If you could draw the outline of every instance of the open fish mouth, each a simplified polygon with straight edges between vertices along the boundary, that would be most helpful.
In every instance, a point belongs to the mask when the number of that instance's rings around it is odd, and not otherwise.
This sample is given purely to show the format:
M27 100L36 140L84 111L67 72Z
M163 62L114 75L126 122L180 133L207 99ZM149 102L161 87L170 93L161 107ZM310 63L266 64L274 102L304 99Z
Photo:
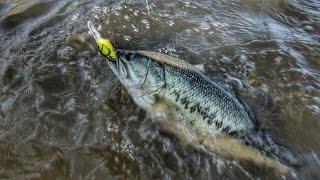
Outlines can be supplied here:
M120 58L114 61L107 61L109 66L114 73L120 78L124 79L128 79L129 78L128 65Z

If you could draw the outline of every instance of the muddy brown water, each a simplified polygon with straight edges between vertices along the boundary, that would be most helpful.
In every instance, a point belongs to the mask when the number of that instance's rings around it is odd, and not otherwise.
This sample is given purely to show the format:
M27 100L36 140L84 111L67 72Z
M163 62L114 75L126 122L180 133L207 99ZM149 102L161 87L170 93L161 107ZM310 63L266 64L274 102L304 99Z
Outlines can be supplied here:
M231 0L227 1L217 0L181 1L155 0L125 1L85 0L71 1L55 0L0 0L0 175L0 179L240 179L316 179L320 177L320 163L318 155L320 150L320 0ZM221 157L217 153L184 146L175 135L164 131L159 124L153 122L143 110L136 106L108 67L104 58L99 55L86 26L88 20L92 20L104 37L108 37L121 48L136 50L140 49L163 52L186 60L195 64L205 64L208 76L219 81L255 103L251 103L260 113L261 124L277 139L296 150L309 159L310 164L283 175L274 169L250 162Z

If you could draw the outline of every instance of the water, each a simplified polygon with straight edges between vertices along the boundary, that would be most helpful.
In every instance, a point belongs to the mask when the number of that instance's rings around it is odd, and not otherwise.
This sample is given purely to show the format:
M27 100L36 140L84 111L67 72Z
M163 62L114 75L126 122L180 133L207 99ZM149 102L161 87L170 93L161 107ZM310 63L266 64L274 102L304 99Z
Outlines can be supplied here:
M320 126L320 13L320 4L318 0L293 1L281 0L179 1L157 1L153 0L129 1L81 0L77 1L47 0L0 0L0 178L7 179L137 179L218 179L256 178L271 179L296 178L315 179L319 178ZM122 48L136 50L140 49L164 52L196 64L205 64L208 76L219 80L249 99L255 101L254 105L263 108L261 123L276 138L308 157L312 164L282 175L277 170L253 163L221 157L215 152L199 150L193 147L182 144L176 136L163 130L160 125L149 119L145 112L136 106L108 67L103 57L99 55L85 25L89 19L99 26L99 31Z

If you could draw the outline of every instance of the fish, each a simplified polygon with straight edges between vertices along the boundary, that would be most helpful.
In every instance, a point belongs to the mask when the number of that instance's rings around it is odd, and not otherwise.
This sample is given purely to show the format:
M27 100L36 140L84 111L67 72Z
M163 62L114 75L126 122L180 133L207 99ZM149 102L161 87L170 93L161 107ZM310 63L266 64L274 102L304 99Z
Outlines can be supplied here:
M232 93L217 82L207 77L199 67L192 65L184 60L167 55L162 53L142 50L134 51L119 49L115 49L110 41L102 38L91 22L87 22L90 32L95 39L100 52L107 60L107 64L131 96L135 103L147 112L152 118L167 122L166 129L176 134L186 142L191 142L195 139L202 142L214 150L219 150L225 154L229 154L237 156L241 159L251 160L263 164L279 169L283 172L287 171L292 167L296 167L301 165L301 156L295 151L273 139L269 133L260 128L249 107L247 106Z

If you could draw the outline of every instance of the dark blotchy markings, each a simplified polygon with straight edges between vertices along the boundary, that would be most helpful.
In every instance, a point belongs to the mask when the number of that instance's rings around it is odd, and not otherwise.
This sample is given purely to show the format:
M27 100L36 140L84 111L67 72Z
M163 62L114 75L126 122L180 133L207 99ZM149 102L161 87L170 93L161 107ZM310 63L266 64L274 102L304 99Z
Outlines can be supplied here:
M212 125L213 124L213 120L212 119L208 119L207 122L208 125Z
M209 115L209 119L210 119L214 120L216 117L216 113L212 113Z
M215 121L215 125L217 129L220 129L222 126L222 122L219 121Z
M174 90L173 92L176 101L180 101L182 105L184 105L185 110L186 109L190 109L188 111L191 113L198 113L204 122L205 122L209 125L213 125L214 124L217 130L221 130L223 132L227 132L231 131L231 128L216 119L217 115L216 111L212 113L211 114L210 107L203 107L198 103L194 104L186 97L181 96L181 92ZM184 76L191 84L195 83L200 85L201 90L206 92L207 93L208 88L211 88L201 76L199 76L195 73L189 70L183 69L182 71L180 68L176 69L177 68L169 65L169 69L174 69L170 72L176 74L180 76ZM211 92L210 90L210 93L214 93L215 96L221 96L217 98L224 99L220 92L215 92L217 91ZM194 121L190 121L191 126L192 125L196 122L193 120Z
M223 123L215 121L216 115L216 113L209 113L209 109L210 110L208 107L204 108L201 107L199 103L194 105L189 108L190 113L192 113L196 111L199 113L204 121L206 120L206 121L208 125L212 125L214 123L218 124L219 128L223 125L221 124Z
M203 109L202 108L200 109L199 107L198 111L202 117L203 119L204 120L208 118L210 119L210 114L207 112L209 112L209 108L207 107Z
M207 122L209 125L213 124L214 121L215 123L216 113L213 113L209 115L208 118Z
M174 90L173 93L175 95L176 99L176 101L178 101L180 97L180 93L178 91Z
M197 104L193 106L190 108L190 113L192 113L197 110L197 112L199 108L200 110L200 104Z
M185 105L185 109L187 109L189 105L189 103L190 103L186 97L185 97L180 100L183 105Z
M228 133L230 131L230 127L228 126L225 127L220 131Z

